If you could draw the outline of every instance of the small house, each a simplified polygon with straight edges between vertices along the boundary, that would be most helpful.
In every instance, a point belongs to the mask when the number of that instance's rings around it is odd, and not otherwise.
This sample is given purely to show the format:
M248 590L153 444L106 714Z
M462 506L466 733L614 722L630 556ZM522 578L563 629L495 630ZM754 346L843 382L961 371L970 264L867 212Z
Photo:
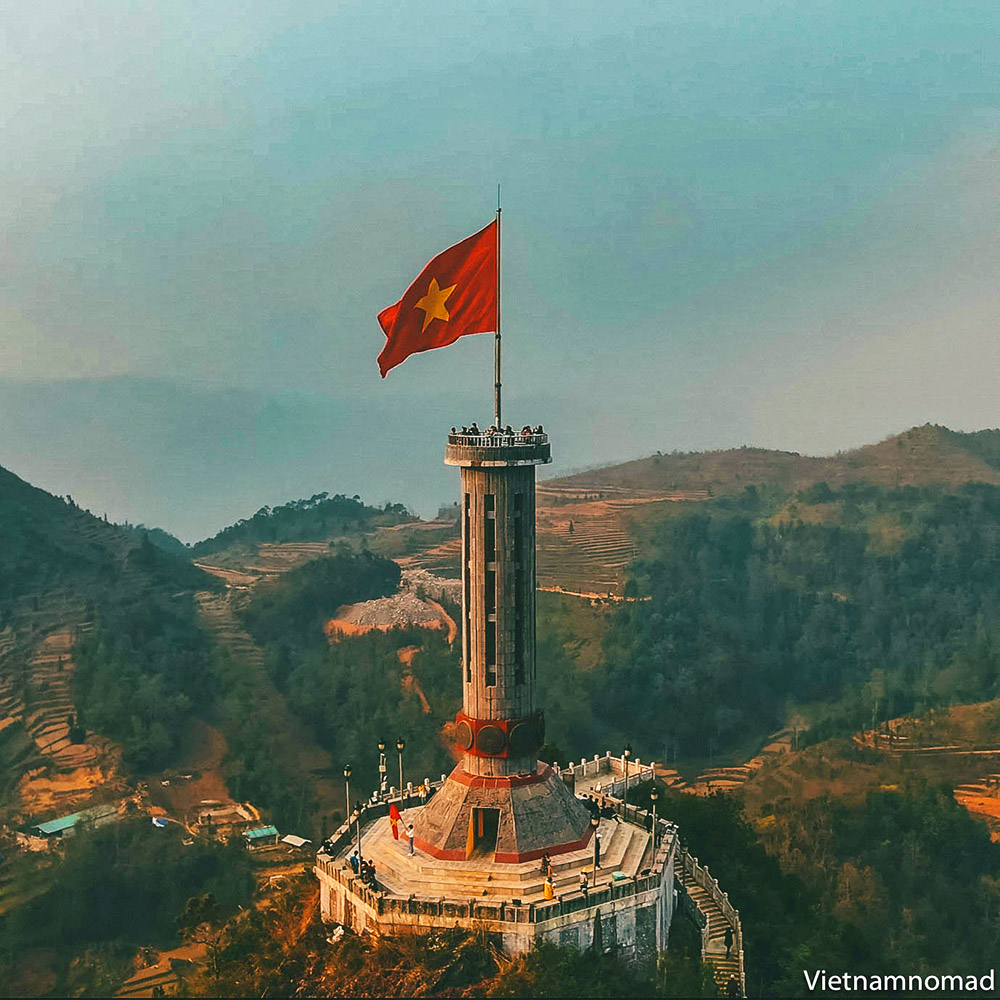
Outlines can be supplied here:
M262 826L244 831L243 836L248 849L254 850L266 846L272 846L277 844L279 839L279 831L273 826Z
M34 825L30 828L29 833L36 836L45 838L50 841L71 837L82 827L98 827L114 821L118 818L116 805L107 804L89 808L69 815Z

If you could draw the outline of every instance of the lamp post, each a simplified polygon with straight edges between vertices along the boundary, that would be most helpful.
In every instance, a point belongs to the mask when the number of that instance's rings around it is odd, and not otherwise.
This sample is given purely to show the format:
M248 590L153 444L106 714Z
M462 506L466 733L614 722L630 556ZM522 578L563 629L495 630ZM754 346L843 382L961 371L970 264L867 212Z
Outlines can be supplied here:
M654 784L650 791L650 797L652 808L652 840L653 854L655 859L657 833L656 812L656 806L659 794Z
M380 783L379 787L380 797L385 799L387 791L387 782L386 743L384 739L380 739L378 743L379 757L379 763L378 767L379 771Z
M396 745L399 761L399 771L400 789L401 801L404 793L403 770L403 752L405 748L405 741L401 738L397 738Z
M352 765L347 763L344 767L344 773L346 789L345 792L345 809L348 825L350 825L351 819L350 794L350 789L349 780L352 773ZM361 831L360 816L361 808L359 803L357 807L357 848L359 859L361 855Z
M362 857L361 848L361 819L364 803L359 800L356 804L355 808L357 827L357 848L359 859Z
M599 834L599 827L600 821L597 816L592 816L591 821L593 845L594 867L594 881L595 887L597 880L597 871L599 867L600 859Z
M630 743L625 745L622 755L624 776L623 809L626 821L628 820L627 806L628 788L628 765L632 752L632 747Z

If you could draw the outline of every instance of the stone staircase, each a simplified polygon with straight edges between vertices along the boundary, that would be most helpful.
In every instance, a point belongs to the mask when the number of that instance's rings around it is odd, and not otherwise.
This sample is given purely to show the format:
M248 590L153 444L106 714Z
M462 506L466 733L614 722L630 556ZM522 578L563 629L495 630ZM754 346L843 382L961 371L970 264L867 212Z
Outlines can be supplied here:
M725 896L720 902L717 882L712 892L706 885L707 869L702 869L695 860L683 850L681 862L674 873L694 904L705 919L705 925L702 931L702 959L710 968L721 995L725 996L727 984L733 976L741 985L741 996L744 990L744 976L741 931L738 918ZM732 943L728 958L726 953L725 938L727 930L732 931ZM727 916L726 906L733 912L734 917Z

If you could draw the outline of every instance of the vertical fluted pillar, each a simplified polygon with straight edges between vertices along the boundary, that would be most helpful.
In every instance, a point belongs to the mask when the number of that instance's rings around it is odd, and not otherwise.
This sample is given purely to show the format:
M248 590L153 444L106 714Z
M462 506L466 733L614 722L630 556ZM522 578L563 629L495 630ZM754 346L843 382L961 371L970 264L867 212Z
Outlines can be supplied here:
M541 436L507 438L500 446L486 447L464 443L475 439L456 436L458 443L449 440L446 463L461 466L462 592L462 652L463 708L459 716L459 744L465 752L465 769L469 774L500 776L534 771L542 733L535 702L536 665L535 620L535 465L550 461L547 437Z

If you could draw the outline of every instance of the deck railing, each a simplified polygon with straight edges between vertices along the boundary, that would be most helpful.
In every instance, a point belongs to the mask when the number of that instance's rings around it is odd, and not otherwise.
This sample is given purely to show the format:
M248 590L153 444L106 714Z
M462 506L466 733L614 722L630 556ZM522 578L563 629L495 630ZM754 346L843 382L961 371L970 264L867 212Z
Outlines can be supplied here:
M448 435L448 444L480 448L513 447L530 447L549 444L548 434L543 433L534 433L526 434L516 433L510 434L500 433L486 434L488 433L470 434L455 433Z
M608 798L620 800L624 798L626 765L624 756L615 757L609 751L603 755L595 755L591 760L581 759L580 764L569 764L564 768L557 768L560 774L572 773L574 786L581 781L607 775L607 781L600 782L600 788L594 787L595 792ZM628 772L627 782L630 789L655 779L656 762L643 763L638 759L629 759L627 768ZM620 811L624 818L632 819L642 811L629 804L627 811Z

